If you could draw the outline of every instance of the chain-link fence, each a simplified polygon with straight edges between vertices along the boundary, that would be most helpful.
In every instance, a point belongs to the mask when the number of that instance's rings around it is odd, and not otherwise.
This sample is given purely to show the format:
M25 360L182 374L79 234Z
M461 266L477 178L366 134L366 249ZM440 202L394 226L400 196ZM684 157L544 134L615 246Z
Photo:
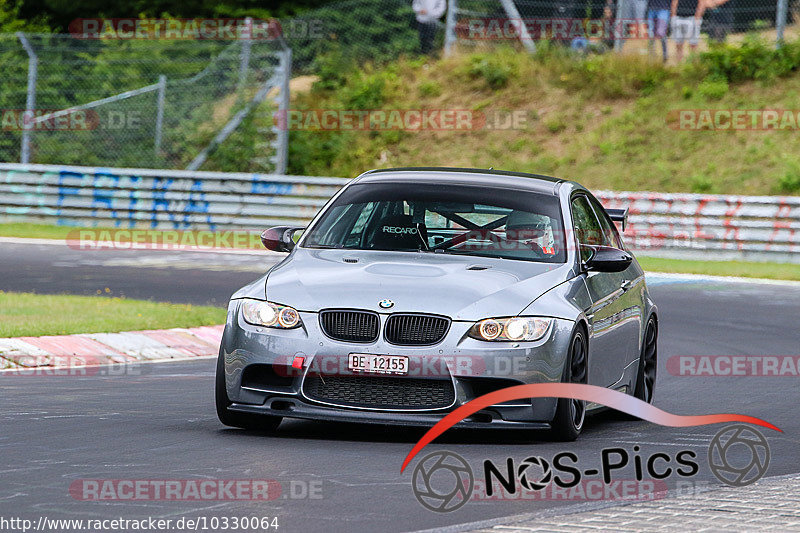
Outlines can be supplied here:
M301 32L296 36L287 33L286 41L293 51L296 72L314 72L316 68L315 61L320 55L334 51L345 53L357 61L381 62L395 59L402 55L414 54L420 51L417 24L411 0L346 0L309 11L297 19L300 26L317 28L312 32ZM435 44L435 48L441 48L444 32L444 20L436 22L438 29Z
M309 11L283 24L282 37L261 39L89 39L76 35L0 35L0 161L236 171L281 172L285 167L288 132L276 126L272 111L281 105L288 110L288 74L318 74L337 65L324 59L337 52L358 64L386 62L403 55L481 50L504 44L533 52L543 41L594 51L652 52L651 37L663 34L673 48L680 26L669 20L670 0L347 0ZM702 21L695 29L708 37L699 39L701 47L711 40L737 40L746 32L759 32L766 40L797 36L799 0L705 0ZM698 0L678 0L678 16L695 11Z
M446 8L443 14L426 27L417 22L412 0L344 0L305 13L299 20L321 29L324 38L287 38L296 59L296 72L315 72L315 59L325 52L340 51L360 61L381 61L393 59L400 55L419 53L425 31L432 32L433 51L476 50L501 44L534 50L540 41L603 51L613 49L631 51L646 48L651 38L659 38L663 32L670 45L682 38L691 45L696 39L701 47L709 41L738 40L746 32L759 32L768 40L779 40L786 34L796 35L800 0L706 0L704 8L697 12L698 0L679 0L675 18L671 13L671 0L438 0ZM696 28L685 28L675 20L690 18L696 14L703 15ZM437 0L418 2L418 9L435 5Z
M555 2L543 0L449 0L455 12L451 29L454 41L463 46L478 46L500 42L518 42L530 49L541 39L581 49L592 47L597 50L610 49L622 50L629 41L645 43L663 38L677 44L702 45L709 41L723 42L727 39L735 39L747 32L760 32L768 39L778 40L783 38L787 25L794 24L797 19L798 2L794 0L709 0L705 3L694 0L679 0L674 11L671 0L570 0Z
M227 170L282 171L286 162L265 155L268 150L276 151L278 132L272 125L271 109L277 106L268 96L281 96L278 90L290 69L290 54L279 40L218 40L88 39L73 35L21 34L0 36L0 64L4 75L0 82L0 161L166 168L203 168ZM261 142L252 139L257 128Z

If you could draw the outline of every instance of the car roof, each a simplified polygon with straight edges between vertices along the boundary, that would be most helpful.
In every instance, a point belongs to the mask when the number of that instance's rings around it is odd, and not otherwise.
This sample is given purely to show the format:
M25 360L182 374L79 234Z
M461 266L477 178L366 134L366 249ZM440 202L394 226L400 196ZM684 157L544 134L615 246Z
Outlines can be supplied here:
M379 169L367 171L354 180L360 183L399 181L414 183L423 183L464 184L529 190L535 192L556 195L558 185L566 181L558 178L548 176L490 169L459 168L447 167L401 167L397 168Z

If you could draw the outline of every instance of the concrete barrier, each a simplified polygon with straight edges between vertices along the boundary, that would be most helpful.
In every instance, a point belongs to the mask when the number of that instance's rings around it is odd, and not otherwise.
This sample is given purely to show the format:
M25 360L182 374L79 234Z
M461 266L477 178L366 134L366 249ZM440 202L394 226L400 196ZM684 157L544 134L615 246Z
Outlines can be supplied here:
M60 225L168 229L200 229L263 228L273 225L305 225L333 194L349 180L343 178L193 171L9 164L0 162L0 215L6 220L23 220ZM630 207L629 225L623 237L632 248L650 256L740 259L800 263L800 197L741 196L597 191L596 195L607 208Z

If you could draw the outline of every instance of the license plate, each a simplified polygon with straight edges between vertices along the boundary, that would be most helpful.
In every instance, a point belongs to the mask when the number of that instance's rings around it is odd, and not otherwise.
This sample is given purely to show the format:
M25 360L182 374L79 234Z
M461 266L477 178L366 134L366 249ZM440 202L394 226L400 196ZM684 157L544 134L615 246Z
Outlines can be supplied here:
M388 355L349 353L348 366L349 370L357 372L381 373L390 374L408 374L408 357L404 356Z

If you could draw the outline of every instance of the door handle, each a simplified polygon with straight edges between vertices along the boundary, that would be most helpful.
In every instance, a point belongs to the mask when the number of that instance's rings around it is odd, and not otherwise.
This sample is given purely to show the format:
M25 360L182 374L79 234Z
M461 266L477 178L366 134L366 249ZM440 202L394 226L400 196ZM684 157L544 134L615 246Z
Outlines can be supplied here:
M624 291L626 291L630 289L633 284L632 280L626 280L621 283L620 288Z

